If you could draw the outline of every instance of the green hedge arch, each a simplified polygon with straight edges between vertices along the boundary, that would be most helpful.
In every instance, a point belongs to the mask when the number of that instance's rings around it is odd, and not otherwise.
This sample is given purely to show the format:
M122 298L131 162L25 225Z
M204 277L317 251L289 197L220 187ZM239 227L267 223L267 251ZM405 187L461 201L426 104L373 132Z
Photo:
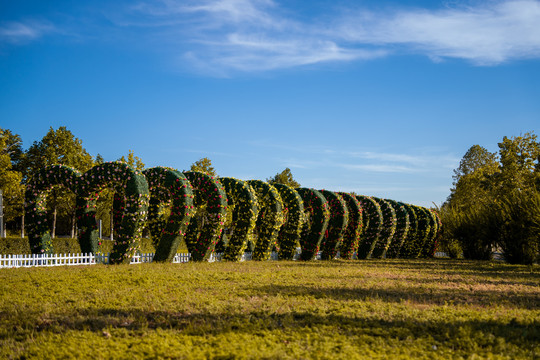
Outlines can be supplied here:
M341 195L332 191L324 190L318 190L327 199L330 216L327 228L321 243L321 260L330 260L335 258L342 243L344 231L347 227L349 218L349 213L347 205Z
M436 244L436 240L438 229L438 224L437 219L435 214L432 210L428 208L424 208L424 211L428 216L430 228L429 234L423 247L420 256L424 258L430 258L434 256Z
M256 194L259 207L259 212L256 223L257 240L252 255L252 260L266 260L270 258L271 252L274 245L276 245L278 235L284 221L283 212L283 202L279 193L275 187L261 180L249 180L248 184L252 187Z
M196 261L208 260L213 252L216 244L220 237L223 230L226 215L227 203L227 195L221 183L214 177L204 173L195 171L188 171L183 173L189 181L193 189L195 213L190 222L184 239L189 252L191 253L191 260Z
M340 258L347 259L352 259L358 248L362 232L364 227L363 220L363 210L361 205L357 198L353 195L348 193L340 192L340 194L344 200L347 206L349 214L349 219L347 227L344 232L343 239L340 249Z
M191 184L182 173L174 169L163 167L154 167L142 171L148 182L150 197L148 216L148 225L156 251L153 260L157 262L172 262L180 244L186 233L190 220L193 216L194 212L194 197ZM167 217L163 213L166 207L170 209L170 213Z
M77 184L80 174L77 170L63 165L55 165L45 167L38 171L27 184L25 192L25 211L26 229L30 245L31 252L34 254L50 254L54 253L53 245L48 225L46 203L46 198L49 191L55 186L62 186L77 194Z
M223 177L218 179L223 186L227 196L229 210L232 210L232 223L227 224L229 236L228 245L225 249L223 256L223 260L234 261L240 261L241 257L246 249L248 241L253 239L258 212L257 198L253 189L247 182L229 177Z
M110 264L128 263L139 248L143 228L146 222L150 195L146 179L141 172L122 162L109 162L95 166L83 174L78 181L78 220L80 232L80 243L82 252L98 252L98 236L95 215L96 210L95 202L99 197L99 192L105 188L111 188L123 197L122 221L117 226L118 233L109 259Z
M410 224L409 215L403 204L393 200L385 199L393 208L396 214L396 231L394 235L394 239L391 244L386 254L386 258L395 258L399 257L400 252L403 245L407 237L410 228Z
M378 202L369 196L357 195L357 198L361 204L364 212L364 217L366 226L357 251L357 259L366 259L371 257L374 249L379 240L380 235L383 226L384 220L381 208Z
M293 260L296 253L297 246L300 242L300 236L305 219L303 201L298 192L291 187L283 184L276 183L272 184L277 190L280 195L284 205L284 223L281 228L277 237L278 247L278 259L283 260Z
M402 203L402 205L405 209L409 217L409 230L401 248L399 252L399 258L413 258L417 256L418 221L418 217L416 212L413 207L413 205Z
M395 211L389 202L383 199L375 197L372 198L377 201L380 206L383 217L383 221L382 228L380 234L379 240L375 246L372 253L372 258L385 258L389 247L393 241L396 230L396 226L397 220Z
M330 212L328 208L328 203L325 197L317 190L308 188L296 188L304 203L304 208L306 215L306 221L302 229L300 241L301 249L302 251L300 257L301 260L313 260L317 255L323 237L327 229L330 216Z
M421 256L423 248L428 240L431 228L430 225L430 216L425 208L418 206L412 205L413 209L416 213L418 226L417 229L417 234L414 245L413 252L413 258L417 258Z

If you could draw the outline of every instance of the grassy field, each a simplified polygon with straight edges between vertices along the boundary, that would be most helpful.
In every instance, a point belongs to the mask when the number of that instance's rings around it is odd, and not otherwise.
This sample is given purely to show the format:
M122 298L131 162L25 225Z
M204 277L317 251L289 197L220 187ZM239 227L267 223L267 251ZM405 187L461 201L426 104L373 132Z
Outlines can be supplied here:
M285 262L208 263L74 266L70 267L10 269L0 270L0 358L126 358L211 358L222 359L245 358L292 359L307 358L367 358L441 358L456 359L463 358L540 359L540 272L538 267L514 266L496 262L478 262L438 259L434 260L396 260Z

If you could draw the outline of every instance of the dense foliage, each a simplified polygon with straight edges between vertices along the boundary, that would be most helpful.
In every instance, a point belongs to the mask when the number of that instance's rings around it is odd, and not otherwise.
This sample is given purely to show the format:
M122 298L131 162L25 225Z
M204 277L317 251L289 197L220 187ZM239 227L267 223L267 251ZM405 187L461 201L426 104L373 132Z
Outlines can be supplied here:
M193 203L194 196L191 184L183 174L177 170L161 167L155 167L143 171L148 183L150 194L150 198L148 214L148 225L156 250L154 257L154 261L172 262L177 250L186 234L187 229L190 220L193 216L195 211Z
M540 195L540 143L534 133L527 133L522 136L510 138L505 137L499 144L499 153L495 154L478 145L472 146L462 159L459 167L455 170L454 183L451 194L439 211L443 226L441 247L454 257L461 255L469 259L491 259L493 252L500 252L507 262L529 264L537 261L540 254L540 203L537 199Z

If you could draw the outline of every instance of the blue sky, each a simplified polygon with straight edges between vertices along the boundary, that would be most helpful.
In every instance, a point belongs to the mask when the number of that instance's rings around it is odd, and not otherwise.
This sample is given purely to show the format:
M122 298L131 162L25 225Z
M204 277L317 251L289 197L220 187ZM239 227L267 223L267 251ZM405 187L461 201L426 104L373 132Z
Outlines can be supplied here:
M540 1L479 1L224 0L86 1L0 1L0 125L22 136L25 148L42 138L50 127L66 126L80 139L89 153L112 161L132 150L149 166L169 166L183 170L202 157L210 157L219 175L248 179L267 179L288 166L302 186L378 196L425 206L440 205L449 194L453 171L468 148L476 143L494 152L502 138L540 129Z

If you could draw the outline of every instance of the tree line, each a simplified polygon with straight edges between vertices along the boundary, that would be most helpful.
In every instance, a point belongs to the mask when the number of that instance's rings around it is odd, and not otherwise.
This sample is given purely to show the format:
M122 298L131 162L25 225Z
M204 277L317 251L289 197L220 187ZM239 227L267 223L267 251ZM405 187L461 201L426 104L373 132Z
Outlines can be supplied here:
M506 261L513 263L531 264L538 261L540 248L540 143L534 133L528 132L523 135L510 138L506 137L498 144L499 152L494 154L478 144L469 148L454 173L451 194L439 210L443 224L443 233L442 246L453 257L463 256L468 259L491 260L494 252L500 252Z
M0 191L2 189L4 233L19 234L24 237L25 220L24 215L24 199L25 185L38 170L50 165L63 165L71 167L83 173L94 166L105 162L103 156L98 154L94 157L89 154L83 146L81 140L65 127L55 129L51 127L42 139L34 142L28 149L24 149L21 137L10 130L0 128ZM47 198L47 204L52 237L59 235L67 235L74 238L77 232L74 205L75 195L63 187L53 188ZM97 206L96 218L101 220L103 235L109 237L114 236L114 218L113 213L114 191L105 188L100 195ZM217 175L210 159L202 158L191 165L190 171L200 171L213 175ZM115 160L126 162L136 170L143 170L146 164L130 150L127 155ZM292 177L290 169L286 169L267 180L300 186Z

